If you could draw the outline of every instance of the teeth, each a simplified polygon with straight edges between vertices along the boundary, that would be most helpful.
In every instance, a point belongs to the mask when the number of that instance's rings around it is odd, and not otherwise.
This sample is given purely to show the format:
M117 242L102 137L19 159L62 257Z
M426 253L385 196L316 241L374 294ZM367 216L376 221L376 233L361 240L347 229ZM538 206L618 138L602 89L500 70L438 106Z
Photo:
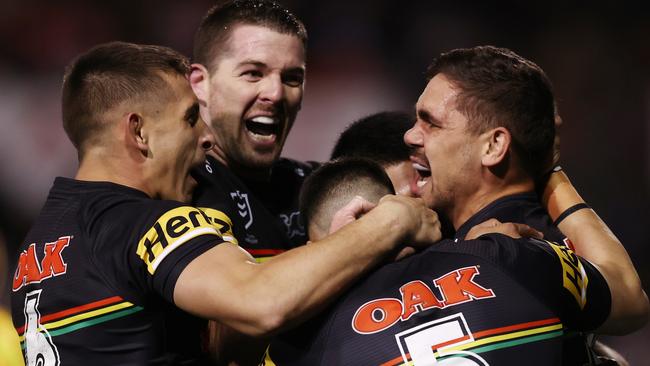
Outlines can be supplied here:
M416 182L418 188L421 188L426 185L427 181L428 180L418 180L417 183Z
M253 118L250 120L257 123L266 124L272 124L276 123L276 120L270 117L266 116L258 116Z
M427 167L423 165L417 163L413 163L412 165L414 168L415 169L419 171L430 172L430 169Z

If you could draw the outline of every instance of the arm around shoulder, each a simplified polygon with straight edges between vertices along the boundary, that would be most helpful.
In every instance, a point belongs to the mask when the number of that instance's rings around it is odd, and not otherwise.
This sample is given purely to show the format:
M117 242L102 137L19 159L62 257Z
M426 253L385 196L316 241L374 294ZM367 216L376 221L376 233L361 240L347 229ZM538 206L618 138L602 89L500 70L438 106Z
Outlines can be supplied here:
M174 291L174 301L180 308L204 318L217 320L242 333L254 336L267 336L301 321L317 312L355 280L401 248L403 242L431 243L440 239L439 223L434 213L414 199L401 197L385 200L363 217L320 241L288 251L263 263L255 263L245 251L231 243L223 243L207 251L189 263L178 278Z

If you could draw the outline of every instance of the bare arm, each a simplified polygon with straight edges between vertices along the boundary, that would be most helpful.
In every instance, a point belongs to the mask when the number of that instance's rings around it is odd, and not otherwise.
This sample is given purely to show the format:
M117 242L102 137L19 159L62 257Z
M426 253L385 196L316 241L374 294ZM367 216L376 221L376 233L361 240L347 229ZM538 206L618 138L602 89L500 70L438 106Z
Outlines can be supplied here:
M255 336L267 336L298 322L313 314L356 279L400 248L401 242L420 243L431 243L440 239L440 232L436 214L425 207L421 200L394 196L390 196L362 218L320 241L288 251L258 265L240 248L229 243L219 245L193 260L182 272L175 287L174 296L175 303L184 310L205 318L217 320L242 333Z
M607 226L592 209L581 209L569 215L560 222L558 227L573 243L576 253L597 266L609 285L612 299L611 311L607 320L597 331L598 333L613 334L625 334L640 328L647 322L650 311L650 307L646 293L642 288L639 277L624 247ZM544 191L543 200L552 219L556 220L564 211L576 204L584 202L563 171L552 173Z

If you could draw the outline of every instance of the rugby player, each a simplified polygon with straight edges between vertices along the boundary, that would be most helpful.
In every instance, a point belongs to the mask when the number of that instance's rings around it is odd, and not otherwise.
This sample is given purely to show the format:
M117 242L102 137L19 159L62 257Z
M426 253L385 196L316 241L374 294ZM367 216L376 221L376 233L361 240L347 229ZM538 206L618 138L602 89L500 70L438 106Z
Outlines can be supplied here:
M302 22L285 8L277 3L265 0L234 0L216 6L208 11L196 33L194 44L194 60L190 80L194 91L199 98L201 116L215 131L215 146L208 154L207 163L195 173L199 184L194 197L194 204L218 210L232 220L234 233L239 244L260 261L291 248L305 243L307 239L298 211L298 193L303 180L314 169L315 163L304 163L279 156L302 103L306 70L305 61L307 33Z
M416 105L417 120L404 139L414 150L412 159L420 178L413 182L413 188L429 206L448 218L456 230L455 239L463 239L470 228L477 223L492 218L504 221L525 223L543 232L545 238L558 243L565 242L565 237L551 224L555 221L563 231L566 220L562 212L572 212L577 209L576 217L589 216L601 232L607 228L586 205L575 206L570 210L549 210L550 217L539 205L534 183L546 174L553 154L555 103L549 80L539 67L509 50L485 46L468 49L459 49L443 54L433 62L428 73L429 81ZM602 241L591 241L587 229L580 227L576 231L565 231L574 243L576 252L595 265L610 285L612 303L610 317L595 331L616 334L629 332L642 326L648 319L648 300L632 262L620 242L607 230L608 236ZM586 363L589 356L584 347L566 346L565 362L570 364Z

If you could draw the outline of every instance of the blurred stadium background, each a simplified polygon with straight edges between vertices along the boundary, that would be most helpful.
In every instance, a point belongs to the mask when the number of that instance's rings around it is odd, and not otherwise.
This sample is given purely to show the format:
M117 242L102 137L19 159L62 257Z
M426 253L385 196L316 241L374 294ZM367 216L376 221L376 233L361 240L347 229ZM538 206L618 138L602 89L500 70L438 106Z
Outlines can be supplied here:
M304 160L325 160L342 127L356 119L379 110L411 109L425 85L423 73L434 56L448 49L486 44L508 47L539 64L553 81L564 123L562 130L562 163L587 201L597 210L626 246L642 278L646 291L650 293L650 226L647 222L650 212L650 13L641 2L568 2L556 0L540 2L503 1L496 4L482 2L400 1L317 1L283 0L305 23L309 32L308 71L304 104L285 149L285 155ZM190 55L194 30L213 1L161 1L1 0L0 9L0 233L4 236L12 269L15 249L41 206L55 175L73 176L77 158L60 125L60 87L63 68L75 55L98 43L114 40L167 45ZM629 336L605 338L634 365L649 365L650 326ZM7 289L0 298L7 305Z

